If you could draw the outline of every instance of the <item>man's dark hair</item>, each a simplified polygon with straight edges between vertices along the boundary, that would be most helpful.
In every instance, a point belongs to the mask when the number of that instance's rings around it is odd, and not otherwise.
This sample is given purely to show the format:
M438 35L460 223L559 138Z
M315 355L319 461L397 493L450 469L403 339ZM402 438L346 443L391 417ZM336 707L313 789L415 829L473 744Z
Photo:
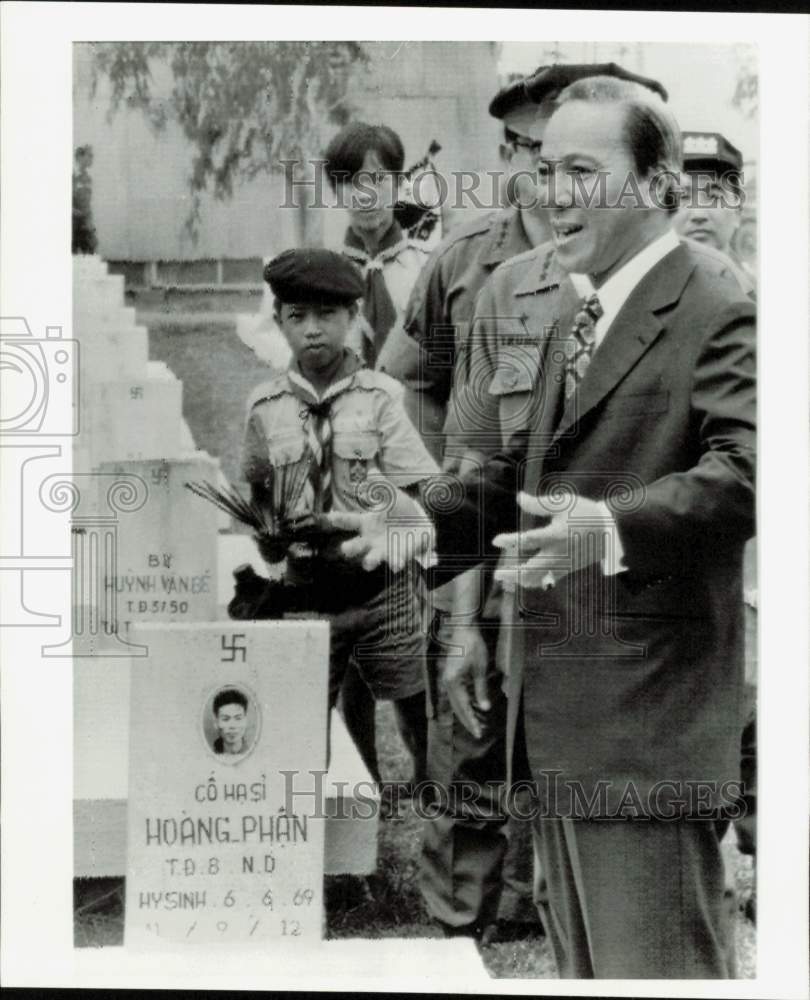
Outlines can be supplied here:
M680 197L680 186L676 180L682 168L682 146L680 129L674 116L662 99L641 84L606 76L581 79L563 90L558 99L560 104L575 101L621 104L625 110L623 136L626 147L632 155L635 167L642 178L654 170L671 176L672 180L660 202L671 212L677 210Z
M384 125L373 125L362 122L352 122L340 130L329 143L325 153L325 170L330 183L333 188L340 182L352 179L362 168L366 154L372 151L376 153L380 161L386 169L400 174L404 169L405 153L401 139L395 131Z
M213 702L213 713L216 716L222 707L229 704L238 704L247 712L248 701L246 696L241 692L236 689L225 689L216 695Z

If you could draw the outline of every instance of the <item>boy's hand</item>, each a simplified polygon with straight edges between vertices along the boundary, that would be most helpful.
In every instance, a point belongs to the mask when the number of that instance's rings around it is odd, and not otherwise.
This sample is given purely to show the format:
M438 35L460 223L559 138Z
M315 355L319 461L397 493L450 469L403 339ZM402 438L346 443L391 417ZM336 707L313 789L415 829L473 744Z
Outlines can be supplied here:
M264 561L269 564L276 564L284 560L287 554L288 542L272 536L266 533L261 533L253 536L255 542Z
M342 530L357 532L356 536L342 543L341 552L348 558L360 559L364 570L371 571L377 568L384 562L388 564L393 572L399 572L410 562L418 557L427 555L433 550L434 532L431 520L420 506L402 491L396 489L392 501L386 510L374 512L352 512L332 511L326 515L332 525Z

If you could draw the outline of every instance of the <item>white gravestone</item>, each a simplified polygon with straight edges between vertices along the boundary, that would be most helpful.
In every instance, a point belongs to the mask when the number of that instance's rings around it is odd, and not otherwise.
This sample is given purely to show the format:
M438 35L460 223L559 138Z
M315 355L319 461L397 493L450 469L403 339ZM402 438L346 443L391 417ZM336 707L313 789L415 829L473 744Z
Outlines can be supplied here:
M107 476L137 476L145 484L146 500L142 507L121 517L118 532L116 573L105 577L105 589L116 592L119 622L123 624L136 621L211 621L217 618L217 567L218 511L185 488L185 482L206 480L215 483L219 464L203 453L193 457L169 460L120 461L102 465L100 470Z
M319 622L135 626L134 638L149 647L149 657L133 665L130 705L130 761L125 926L125 946L135 949L166 946L318 941L322 937L325 804L297 793L302 787L314 788L311 774L325 771L328 670L328 627Z
M132 622L197 621L221 619L233 590L232 568L248 559L241 550L223 562L224 581L217 577L217 553L229 541L241 541L255 560L255 547L247 536L218 536L217 528L229 528L229 518L184 489L185 480L206 480L224 487L217 461L195 448L181 414L182 385L163 363L148 361L147 331L136 323L135 310L125 305L122 277L107 274L107 266L99 257L74 257L74 336L81 341L81 431L74 444L74 478L81 500L73 515L74 605L72 635L47 655L74 655L74 790L76 875L115 876L124 873L126 799L128 795L128 722L131 673L140 670L142 651L128 631ZM331 820L327 854L327 870L366 873L375 869L376 824ZM337 817L343 810L345 778L368 778L338 718L333 721L332 772L326 786L327 812ZM123 482L115 487L116 473Z

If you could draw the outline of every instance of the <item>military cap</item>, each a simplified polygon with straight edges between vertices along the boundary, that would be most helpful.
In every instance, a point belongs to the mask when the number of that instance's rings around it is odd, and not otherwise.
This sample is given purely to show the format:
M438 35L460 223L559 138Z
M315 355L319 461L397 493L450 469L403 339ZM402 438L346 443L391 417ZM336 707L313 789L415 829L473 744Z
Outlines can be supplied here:
M359 269L342 254L317 247L287 250L269 262L264 269L263 276L277 299L287 303L321 303L346 306L364 295L364 285Z
M666 101L669 94L658 81L628 71L614 63L590 64L557 64L539 67L534 73L503 88L492 100L489 107L489 113L496 118L502 119L510 112L526 104L540 104L568 86L582 79L597 76L608 76L639 83L658 94Z
M740 172L743 165L742 153L720 133L708 132L682 131L682 140L684 171L709 170L718 173L725 173L729 171Z

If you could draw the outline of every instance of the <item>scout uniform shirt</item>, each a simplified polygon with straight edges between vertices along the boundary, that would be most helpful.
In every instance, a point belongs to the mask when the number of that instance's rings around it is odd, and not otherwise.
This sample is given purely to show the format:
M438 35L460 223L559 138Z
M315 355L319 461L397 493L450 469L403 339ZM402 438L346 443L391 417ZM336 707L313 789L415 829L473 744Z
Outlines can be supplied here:
M384 479L401 490L437 473L437 467L404 411L401 386L389 376L366 368L355 354L347 350L335 379L321 397L294 364L254 390L249 400L242 473L248 483L264 483L271 469L302 473L311 466L314 450L312 436L314 420L327 421L326 434L320 427L329 461L331 510L364 511L377 499L372 481ZM319 502L312 489L306 487L288 516L296 517L318 512Z

